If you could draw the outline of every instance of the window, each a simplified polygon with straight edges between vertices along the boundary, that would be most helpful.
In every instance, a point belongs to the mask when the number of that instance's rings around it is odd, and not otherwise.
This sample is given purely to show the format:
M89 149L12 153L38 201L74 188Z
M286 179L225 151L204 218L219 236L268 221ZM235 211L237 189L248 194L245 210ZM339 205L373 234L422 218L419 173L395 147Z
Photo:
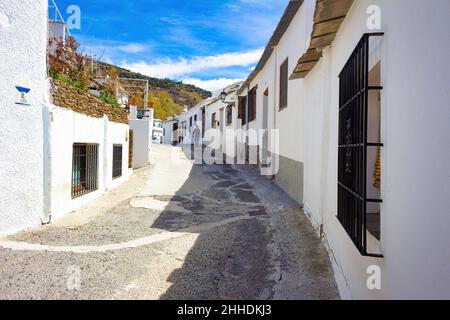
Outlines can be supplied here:
M76 198L94 191L98 188L97 184L98 152L98 144L74 144L73 147L71 192L72 198Z
M364 35L341 72L339 76L339 135L338 168L338 218L348 234L362 255L376 257L381 257L381 254L368 253L367 239L369 235L380 238L379 231L379 211L377 221L375 209L375 216L371 214L371 207L381 204L380 193L378 198L371 198L374 194L370 188L377 187L379 177L376 172L381 171L381 164L378 160L378 155L383 145L379 133L380 116L372 117L375 110L380 107L379 93L382 88L379 82L379 64L370 72L369 67L369 40L375 36L381 36L382 34L377 33ZM371 148L373 155L373 169L370 163L371 155ZM375 82L371 83L370 78L374 78Z
M279 106L280 111L288 106L288 60L287 58L280 67L280 87Z
M257 86L248 92L248 121L250 122L255 120L256 118L256 104L257 90Z
M238 100L238 119L241 119L242 121L242 125L245 125L246 123L246 105L247 97L239 97Z
M206 107L202 108L202 138L206 137L205 136L206 130L206 108L204 108Z
M191 128L193 123L191 122L193 122L192 115L189 120L189 127Z
M233 125L232 124L232 117L233 107L230 105L229 105L226 110L226 122L227 126Z
M212 119L211 126L212 128L216 128L216 113L213 113L212 115Z
M122 145L114 145L113 148L113 169L112 174L113 180L122 176L122 153L123 149Z

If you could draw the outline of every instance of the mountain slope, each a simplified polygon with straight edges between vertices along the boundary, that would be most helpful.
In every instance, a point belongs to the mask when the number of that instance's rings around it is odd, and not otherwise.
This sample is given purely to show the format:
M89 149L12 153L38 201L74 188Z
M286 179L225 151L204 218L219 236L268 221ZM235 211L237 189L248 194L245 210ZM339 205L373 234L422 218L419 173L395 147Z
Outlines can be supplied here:
M184 84L181 82L177 82L167 79L159 79L150 77L124 69L120 67L116 66L111 66L117 69L121 78L136 79L143 79L149 81L149 90L155 94L161 91L165 91L169 93L175 103L181 106L187 105L185 106L191 107L197 104L203 100L212 96L211 92L204 90L193 85L188 84ZM106 66L110 66L112 65L104 64Z

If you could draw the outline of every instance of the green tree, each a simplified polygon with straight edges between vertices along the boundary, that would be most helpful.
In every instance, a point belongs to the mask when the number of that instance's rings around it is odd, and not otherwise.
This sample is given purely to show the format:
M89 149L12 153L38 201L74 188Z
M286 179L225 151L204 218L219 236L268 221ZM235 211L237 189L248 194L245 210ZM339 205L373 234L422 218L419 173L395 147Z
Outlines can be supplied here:
M157 119L165 120L169 117L173 115L177 115L183 112L183 107L174 102L172 96L165 90L154 92L149 92L149 102L153 105L154 111L154 117Z

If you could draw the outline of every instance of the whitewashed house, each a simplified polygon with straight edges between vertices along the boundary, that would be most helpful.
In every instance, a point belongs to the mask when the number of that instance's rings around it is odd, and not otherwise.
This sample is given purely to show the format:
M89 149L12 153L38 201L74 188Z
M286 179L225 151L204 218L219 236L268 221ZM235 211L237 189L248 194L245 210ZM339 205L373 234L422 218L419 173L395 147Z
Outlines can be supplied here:
M289 81L289 70L293 69L300 57L302 49L306 46L306 31L312 24L310 17L313 10L312 2L290 1L259 62L254 70L239 90L239 117L242 121L243 128L256 130L263 129L279 129L279 144L276 149L272 148L271 166L278 169L274 174L274 180L296 200L302 204L303 198L304 156L303 147L303 114L302 89L300 81ZM260 153L262 148L267 149L262 144L256 152ZM252 143L248 141L250 149Z
M0 154L0 235L11 234L26 228L50 222L83 205L126 180L133 173L129 166L129 136L128 113L123 109L110 106L90 95L61 82L49 80L47 76L48 12L48 4L46 0L0 3L0 57L3 62L0 66L0 121L2 129L0 133L0 146L3 150Z
M0 6L0 81L0 214L0 234L9 234L28 227L44 222L48 222L44 200L44 145L43 141L44 127L42 112L44 105L48 99L48 83L46 75L47 23L47 0L25 0L20 2L10 1L1 1ZM30 92L24 94L24 101L17 87L23 87Z
M132 142L133 146L132 151L133 157L132 161L132 165L133 169L138 169L149 165L150 159L150 154L153 141L153 122L154 112L153 108L138 111L136 106L131 105L130 108L129 125L132 132Z
M306 211L328 245L341 295L345 298L383 299L450 298L450 236L447 228L450 224L450 199L446 194L450 188L450 153L447 147L450 135L450 111L448 104L450 93L446 88L450 82L450 65L447 58L450 47L450 39L441 32L450 29L450 2L445 0L430 1L414 0L351 0L345 1L314 1L313 26L309 33L308 48L298 48L302 56L295 68L288 70L292 80L302 92L304 109L303 124L305 167L304 197L303 202ZM367 282L369 275L380 276L380 281Z
M237 91L242 83L240 82L223 89L226 98L223 102L220 96L209 98L202 101L193 107L184 111L181 115L170 117L165 123L164 138L165 144L182 144L187 145L196 143L194 137L196 128L198 128L199 144L216 148L224 153L229 153L229 156L234 157L236 153L234 145L235 141L233 130L237 128ZM212 135L214 131L207 132L211 129L216 129L220 134L220 138L216 141L219 143L212 143L214 139ZM226 134L227 130L230 130L230 135Z
M164 138L163 139L163 144L170 145L174 145L178 144L178 139L177 135L178 127L179 122L176 116L170 116L165 122L164 120L163 129L163 134Z
M279 161L279 170L274 177L275 182L301 204L329 251L340 293L343 298L369 299L450 298L450 237L447 228L450 224L450 200L446 194L450 188L450 154L448 147L450 110L447 106L449 100L450 66L446 58L450 47L450 39L443 36L441 31L450 29L450 1L440 0L430 3L420 0L359 0L306 0L291 1L255 69L238 91L237 107L233 116L234 126L245 129L278 129L280 139L277 153L272 155L272 161ZM223 126L222 106L217 98L205 101L181 116L182 119L200 116L204 110L204 129ZM237 142L236 151L247 153L253 146L248 139L244 148Z
M341 297L359 299L450 298L450 237L447 228L450 224L450 200L446 194L450 187L450 153L448 147L450 110L447 106L449 100L450 66L447 59L450 41L441 31L450 29L450 1L440 0L431 3L419 0L374 0L307 0L291 1L259 64L240 90L240 114L248 128L276 128L280 130L280 170L274 180L303 205L305 211L328 247Z
M46 165L50 170L46 179L48 187L48 200L50 204L49 214L54 220L98 197L106 191L116 187L129 178L133 172L129 165L130 127L128 123L128 113L121 108L111 106L86 93L60 82L52 81L51 102L44 111L44 144L46 148Z
M153 132L152 136L153 144L162 144L163 142L163 121L159 119L154 119L153 124Z

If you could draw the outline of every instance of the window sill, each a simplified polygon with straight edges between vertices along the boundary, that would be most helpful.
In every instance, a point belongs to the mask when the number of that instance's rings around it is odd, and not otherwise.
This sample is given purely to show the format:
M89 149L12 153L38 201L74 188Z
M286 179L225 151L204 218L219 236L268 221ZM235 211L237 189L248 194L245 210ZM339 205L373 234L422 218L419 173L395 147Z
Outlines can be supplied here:
M286 110L288 107L289 106L284 106L286 107L279 108L278 111L279 112Z

